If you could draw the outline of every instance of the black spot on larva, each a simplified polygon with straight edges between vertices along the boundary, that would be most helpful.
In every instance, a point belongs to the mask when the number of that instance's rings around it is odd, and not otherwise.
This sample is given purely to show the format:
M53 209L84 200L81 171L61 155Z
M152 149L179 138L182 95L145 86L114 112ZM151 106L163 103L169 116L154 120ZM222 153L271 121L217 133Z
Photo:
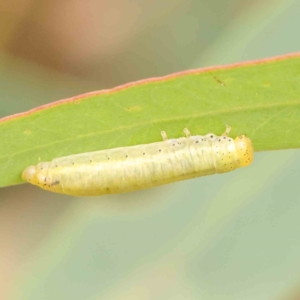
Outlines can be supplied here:
M145 153L142 154L145 155Z
M175 144L172 145L175 146Z
M220 142L221 142L221 139L217 140Z
M160 152L163 150L159 149L159 153Z
M196 140L195 143L199 143L199 140Z
M92 163L92 160L90 160L90 163Z
M108 160L110 160L110 157L108 157Z
M47 186L47 184L43 184L43 186Z
M126 155L126 158L128 158L128 155Z
M58 166L59 165L54 166L57 168Z
M57 180L51 183L53 184L50 185L54 186L59 184L60 182Z
M229 139L229 143L230 142L233 140Z
M73 165L76 163L72 162L72 166Z
M45 182L46 182L47 178L45 176L44 181Z
M223 139L226 139L226 136L224 136Z

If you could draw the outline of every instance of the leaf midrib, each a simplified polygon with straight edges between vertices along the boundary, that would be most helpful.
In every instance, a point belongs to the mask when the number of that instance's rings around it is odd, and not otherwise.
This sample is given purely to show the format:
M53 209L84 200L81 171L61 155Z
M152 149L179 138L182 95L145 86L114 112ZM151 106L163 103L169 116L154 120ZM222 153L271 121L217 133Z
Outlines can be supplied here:
M79 141L83 138L96 136L107 133L110 133L126 129L132 129L144 125L156 123L156 124L161 123L166 123L170 121L177 121L194 118L200 117L204 118L210 116L215 116L228 114L236 112L252 111L260 109L267 109L279 107L288 107L300 105L300 100L286 103L267 104L252 106L234 107L229 109L215 110L210 112L200 113L163 119L137 123L127 126L120 126L109 130L99 131L82 135L77 136L69 139L66 139L49 143L36 147L29 148L19 152L5 156L0 156L0 159L4 159L8 158L12 156L16 156L27 153L33 150L40 150L54 145L58 145L62 143L73 141Z

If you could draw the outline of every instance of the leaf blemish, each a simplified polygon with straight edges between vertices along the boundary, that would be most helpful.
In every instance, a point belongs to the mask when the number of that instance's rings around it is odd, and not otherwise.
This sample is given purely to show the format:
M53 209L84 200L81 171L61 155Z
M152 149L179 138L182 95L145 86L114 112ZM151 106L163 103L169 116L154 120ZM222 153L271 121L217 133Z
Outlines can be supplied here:
M217 81L217 82L223 86L225 86L225 83L223 82L215 76L212 77Z
M127 110L130 111L139 111L143 108L140 106L133 106L131 107L127 107Z
M31 135L32 133L32 131L30 130L25 130L24 133L26 135Z

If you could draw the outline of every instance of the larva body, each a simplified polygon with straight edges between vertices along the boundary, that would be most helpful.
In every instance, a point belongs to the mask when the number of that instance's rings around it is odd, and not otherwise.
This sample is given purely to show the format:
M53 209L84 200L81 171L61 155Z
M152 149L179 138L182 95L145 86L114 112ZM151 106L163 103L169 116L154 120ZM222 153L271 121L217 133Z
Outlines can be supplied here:
M251 140L244 135L238 136L235 140L227 136L229 129L221 136L210 134L203 136L191 136L186 128L185 130L187 137L167 140L166 134L161 132L165 141L148 144L127 147L123 147L80 154L57 158L49 162L40 163L35 166L31 166L25 169L22 175L23 179L44 189L54 192L78 196L98 195L128 192L152 187L186 179L218 173L228 172L251 163L253 158L253 151Z

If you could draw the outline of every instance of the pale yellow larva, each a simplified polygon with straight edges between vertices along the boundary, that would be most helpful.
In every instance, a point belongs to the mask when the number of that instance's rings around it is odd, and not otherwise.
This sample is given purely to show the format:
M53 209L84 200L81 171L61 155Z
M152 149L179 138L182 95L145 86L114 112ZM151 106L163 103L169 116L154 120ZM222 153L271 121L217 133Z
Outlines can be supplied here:
M240 167L249 165L253 158L253 147L250 139L244 135L240 135L234 140L228 136L230 129L229 125L222 136L216 136L210 133L204 136L191 136L188 129L184 130L186 137L175 139L168 139L166 133L162 131L163 142L116 148L68 156L54 159L50 162L44 162L27 168L23 171L22 178L27 181L44 189L54 192L78 196L98 195L128 192L152 187L186 179L218 173L228 172Z

